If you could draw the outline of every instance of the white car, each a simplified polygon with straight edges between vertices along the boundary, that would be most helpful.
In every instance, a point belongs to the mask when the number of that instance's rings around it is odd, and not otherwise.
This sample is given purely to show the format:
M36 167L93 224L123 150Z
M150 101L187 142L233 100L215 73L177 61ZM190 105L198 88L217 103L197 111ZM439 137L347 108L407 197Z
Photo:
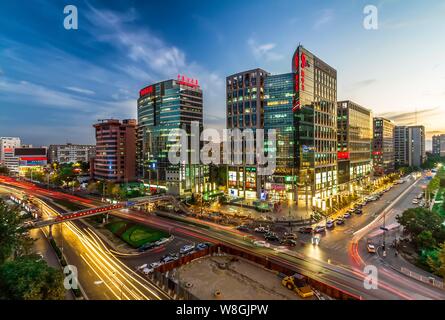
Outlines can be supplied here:
M148 264L144 264L136 268L139 270L142 270L146 268L147 268Z
M153 272L154 270L151 268L145 268L142 270L142 274L143 272L146 276L147 275Z
M270 246L270 244L268 242L264 241L255 241L254 244L255 246L260 247L264 247L269 248Z
M153 269L154 269L162 265L162 263L158 262L154 262L150 264L149 267Z
M182 254L186 254L194 250L195 249L195 245L186 245L180 248L180 253Z
M170 240L167 238L162 238L154 243L158 246L160 246L168 242Z
M413 199L412 202L412 204L419 204L419 200L417 199Z

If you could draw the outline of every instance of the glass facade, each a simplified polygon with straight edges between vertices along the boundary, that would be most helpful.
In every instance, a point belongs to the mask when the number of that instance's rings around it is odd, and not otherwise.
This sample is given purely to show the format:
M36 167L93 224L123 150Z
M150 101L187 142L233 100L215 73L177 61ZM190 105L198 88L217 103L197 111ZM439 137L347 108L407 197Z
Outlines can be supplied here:
M167 80L141 90L141 96L138 101L138 175L149 181L149 185L158 185L165 186L169 192L179 195L206 190L208 175L208 167L196 164L192 165L192 151L199 153L202 143L198 144L200 149L194 150L192 140L199 137L194 137L191 124L195 121L199 123L199 136L202 131L203 110L202 95L201 89L197 86L188 85L175 80ZM187 164L173 165L168 161L168 152L171 147L180 142L168 142L168 136L172 129L183 129L187 132L189 148L187 155L188 160Z

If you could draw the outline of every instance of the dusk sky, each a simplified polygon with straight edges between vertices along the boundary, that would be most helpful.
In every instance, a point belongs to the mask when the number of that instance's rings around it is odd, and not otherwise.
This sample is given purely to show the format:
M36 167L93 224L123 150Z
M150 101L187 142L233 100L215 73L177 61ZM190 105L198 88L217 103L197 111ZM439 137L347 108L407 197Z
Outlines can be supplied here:
M205 94L205 126L219 128L225 127L225 76L258 66L274 74L290 72L292 54L299 43L338 70L338 100L349 99L373 110L375 115L387 116L399 124L420 124L426 125L429 141L432 134L445 131L445 0L409 0L366 1L354 0L321 1L274 0L174 1L24 1L2 0L0 6L0 136L20 136L24 144L43 145L69 142L76 143L94 143L93 123L101 118L136 118L136 99L141 88L152 83L176 77L178 73L199 79ZM79 14L79 30L65 30L63 26L65 4L76 4ZM363 27L364 7L370 4L378 7L379 30L367 30Z

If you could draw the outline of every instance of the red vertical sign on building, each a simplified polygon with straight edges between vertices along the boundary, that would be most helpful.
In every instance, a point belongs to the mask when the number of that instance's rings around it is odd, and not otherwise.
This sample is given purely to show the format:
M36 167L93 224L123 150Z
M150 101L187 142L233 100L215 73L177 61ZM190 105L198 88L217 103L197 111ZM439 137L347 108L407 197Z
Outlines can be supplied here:
M294 76L294 93L293 106L292 111L295 112L301 108L299 96L300 96L300 88L303 92L305 89L305 72L304 68L306 67L306 56L304 52L301 53L301 59L300 58L299 52L296 52L294 60L295 75ZM300 80L301 82L301 87L300 84Z

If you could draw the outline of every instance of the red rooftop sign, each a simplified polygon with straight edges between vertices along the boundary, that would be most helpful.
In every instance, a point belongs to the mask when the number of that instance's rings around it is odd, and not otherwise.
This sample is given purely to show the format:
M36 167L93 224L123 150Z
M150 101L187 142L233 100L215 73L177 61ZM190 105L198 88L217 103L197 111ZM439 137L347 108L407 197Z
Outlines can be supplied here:
M181 85L184 85L195 88L199 87L199 84L197 79L195 79L189 78L183 75L178 74L177 79L177 83Z
M141 90L140 91L140 97L145 96L145 95L153 93L153 86L149 86L147 87L146 87Z

